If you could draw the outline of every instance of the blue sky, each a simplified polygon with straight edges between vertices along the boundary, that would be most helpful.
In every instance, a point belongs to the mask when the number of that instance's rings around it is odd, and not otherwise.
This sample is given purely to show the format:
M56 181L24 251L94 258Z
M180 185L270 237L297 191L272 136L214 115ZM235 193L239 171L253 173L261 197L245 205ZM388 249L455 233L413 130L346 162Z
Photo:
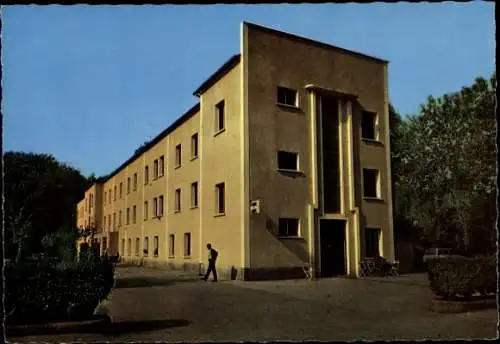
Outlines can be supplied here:
M99 175L107 174L128 158L141 143L155 136L198 101L191 94L209 75L232 55L239 52L239 22L247 21L300 35L389 60L389 84L390 100L401 114L417 113L420 104L424 103L429 95L439 96L472 83L476 76L489 77L495 69L494 4L485 2L434 4L331 4L297 5L127 6L9 6L3 8L3 81L4 149L49 153L81 170L86 175L93 172Z

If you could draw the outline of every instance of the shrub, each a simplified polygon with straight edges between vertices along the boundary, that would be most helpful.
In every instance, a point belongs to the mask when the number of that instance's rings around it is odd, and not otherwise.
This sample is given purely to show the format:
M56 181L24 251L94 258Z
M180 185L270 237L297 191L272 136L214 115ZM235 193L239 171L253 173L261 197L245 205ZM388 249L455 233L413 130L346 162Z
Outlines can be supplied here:
M6 286L5 303L7 317L6 322L13 324L78 320L89 319L100 302L108 297L114 282L114 269L112 265L103 263L85 264L78 263L55 265L46 260L26 262L19 265L11 264L5 267Z
M463 257L459 256L449 257L438 257L430 259L427 264L430 287L434 293L438 296L449 300L463 298L467 299L471 297L473 293L479 293L485 298L487 294L496 292L497 280L496 266L497 260L495 255L489 255L487 256Z

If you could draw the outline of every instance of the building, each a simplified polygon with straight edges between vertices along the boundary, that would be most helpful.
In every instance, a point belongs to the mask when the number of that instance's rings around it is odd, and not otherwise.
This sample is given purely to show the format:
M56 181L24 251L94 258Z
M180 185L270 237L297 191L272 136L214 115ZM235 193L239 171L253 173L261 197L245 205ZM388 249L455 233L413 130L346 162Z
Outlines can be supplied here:
M281 278L303 275L302 265L310 264L316 277L345 274L358 276L361 257L381 255L388 259L394 258L390 172L387 61L249 23L242 23L240 53L232 57L194 92L200 101L117 169L88 190L79 205L78 226L93 225L99 230L96 236L102 251L119 252L124 261L175 268L199 270L206 262L206 243L210 242L219 251L218 271L222 278L254 279Z

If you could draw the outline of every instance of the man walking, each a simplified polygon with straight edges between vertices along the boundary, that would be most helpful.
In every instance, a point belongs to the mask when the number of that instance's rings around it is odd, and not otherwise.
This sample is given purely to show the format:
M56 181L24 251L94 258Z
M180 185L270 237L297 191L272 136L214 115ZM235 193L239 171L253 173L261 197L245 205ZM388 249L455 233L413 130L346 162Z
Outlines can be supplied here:
M217 282L217 276L216 267L215 265L218 254L218 252L214 249L212 247L210 243L207 244L208 254L208 268L206 273L203 279L205 281L207 281L211 271L213 274L214 282Z

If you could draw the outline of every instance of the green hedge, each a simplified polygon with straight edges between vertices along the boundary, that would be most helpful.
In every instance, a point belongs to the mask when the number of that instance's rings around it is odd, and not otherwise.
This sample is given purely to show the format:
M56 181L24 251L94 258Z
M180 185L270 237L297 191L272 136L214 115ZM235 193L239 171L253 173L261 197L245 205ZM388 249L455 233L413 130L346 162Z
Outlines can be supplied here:
M491 293L496 293L497 287L497 274L496 269L497 263L497 259L495 255L490 255L486 256L466 257L457 256L453 257L438 257L430 259L427 263L428 272L428 276L430 283L430 287L437 296L450 300L457 299L466 299L471 298L473 293L480 293L482 297L487 297Z
M5 296L5 308L7 315L6 322L11 324L67 321L78 320L85 320L91 318L95 309L101 301L105 300L110 292L114 282L114 269L112 264L104 263L83 264L79 263L58 265L50 264L46 262L25 262L19 265L9 265L5 266L6 291Z

